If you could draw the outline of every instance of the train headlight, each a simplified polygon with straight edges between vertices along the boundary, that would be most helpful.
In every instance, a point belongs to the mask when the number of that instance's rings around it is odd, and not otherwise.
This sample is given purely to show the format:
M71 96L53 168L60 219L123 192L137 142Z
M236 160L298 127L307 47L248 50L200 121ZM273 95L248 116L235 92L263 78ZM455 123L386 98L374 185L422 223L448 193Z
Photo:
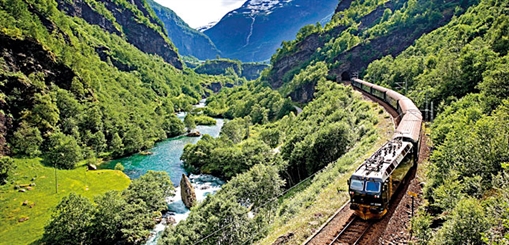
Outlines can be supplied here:
M354 195L354 192L352 191L350 191L350 195Z
M374 198L380 198L380 196L378 195L374 195Z

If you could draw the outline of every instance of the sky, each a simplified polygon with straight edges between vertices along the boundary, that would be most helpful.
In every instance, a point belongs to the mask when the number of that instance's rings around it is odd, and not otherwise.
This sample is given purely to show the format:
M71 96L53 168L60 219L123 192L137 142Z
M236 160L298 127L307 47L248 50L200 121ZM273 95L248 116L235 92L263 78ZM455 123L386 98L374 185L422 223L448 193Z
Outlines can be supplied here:
M231 11L235 9L240 7L247 0L154 0L158 3L173 10L181 18L190 26L193 28L197 28L206 25L211 22L218 21L226 14Z

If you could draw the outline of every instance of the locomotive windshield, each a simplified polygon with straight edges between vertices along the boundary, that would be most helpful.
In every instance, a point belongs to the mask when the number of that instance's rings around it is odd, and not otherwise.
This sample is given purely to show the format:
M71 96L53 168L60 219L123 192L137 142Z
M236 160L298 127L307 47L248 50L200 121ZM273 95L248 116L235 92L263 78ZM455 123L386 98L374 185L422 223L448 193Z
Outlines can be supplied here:
M352 179L350 185L350 189L357 191L363 191L364 187L364 181L355 179Z
M366 184L366 188L365 186L366 192L375 193L379 193L380 191L380 186L381 186L379 182L367 181Z

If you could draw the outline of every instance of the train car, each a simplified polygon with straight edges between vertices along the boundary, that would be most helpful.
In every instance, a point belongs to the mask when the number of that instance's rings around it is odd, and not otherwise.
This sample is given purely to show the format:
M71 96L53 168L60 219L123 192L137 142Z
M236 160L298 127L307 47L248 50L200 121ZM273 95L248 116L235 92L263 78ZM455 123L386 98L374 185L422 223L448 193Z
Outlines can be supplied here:
M411 100L397 92L359 79L352 79L351 85L363 91L378 98L398 112L399 122L391 141L387 143L361 165L350 178L348 182L351 200L350 207L357 215L363 219L378 219L384 216L388 209L392 197L400 184L406 177L410 169L418 161L418 154L420 147L420 135L422 120L422 115L420 111Z
M349 180L349 193L351 198L350 209L354 210L357 216L365 220L372 219L380 219L386 214L391 200L396 191L405 178L406 174L413 165L413 161L408 161L408 155L412 152L413 144L400 140L392 140L387 143L361 165L356 170Z

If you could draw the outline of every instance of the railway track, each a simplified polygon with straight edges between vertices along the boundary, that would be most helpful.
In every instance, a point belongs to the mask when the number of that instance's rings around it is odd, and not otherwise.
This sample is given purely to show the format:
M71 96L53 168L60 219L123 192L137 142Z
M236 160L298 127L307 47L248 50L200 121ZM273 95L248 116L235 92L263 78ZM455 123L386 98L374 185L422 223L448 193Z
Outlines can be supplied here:
M359 242L370 229L373 223L368 221L364 221L357 216L353 216L353 217L345 226L339 233L328 245L343 244L350 244L354 245L359 243Z
M357 217L349 207L349 202L346 203L310 237L302 245L313 245L354 244L376 244L379 238L386 229L389 222L395 210L398 206L408 187L411 179L415 178L415 168L412 168L408 174L406 181L399 187L396 195L391 202L391 207L385 217L380 220L375 222L371 221L365 221ZM354 88L362 93L366 98L378 103L390 114L395 125L398 125L400 119L397 112L392 108L379 99L354 87Z
M359 244L362 239L370 230L373 223L372 221L364 221L354 214L348 207L349 201L341 208L321 227L310 237L302 245L322 245L353 244Z

